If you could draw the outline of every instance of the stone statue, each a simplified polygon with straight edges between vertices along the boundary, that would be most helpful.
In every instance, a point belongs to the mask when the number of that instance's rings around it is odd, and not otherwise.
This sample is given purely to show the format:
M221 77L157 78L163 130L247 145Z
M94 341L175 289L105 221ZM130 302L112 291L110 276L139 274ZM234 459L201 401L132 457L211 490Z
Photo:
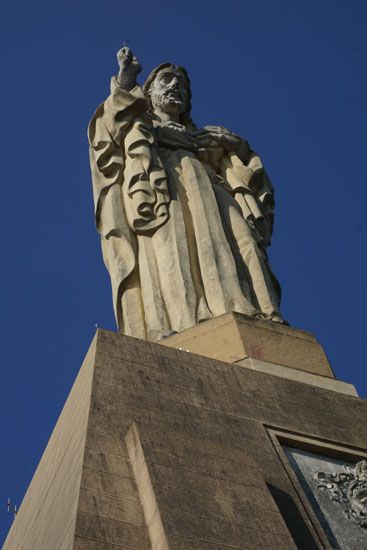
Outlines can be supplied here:
M142 66L129 48L125 47L118 52L119 71L117 77L112 78L110 95L94 114L89 127L90 157L93 182L97 228L101 236L104 262L111 276L114 309L120 332L154 342L176 332L180 332L205 320L231 311L283 323L279 310L280 287L269 266L266 250L270 243L272 231L274 202L273 189L259 158L246 141L221 126L196 127L190 116L191 106L191 91L189 77L184 68L168 63L161 64L150 74L142 87L135 82Z

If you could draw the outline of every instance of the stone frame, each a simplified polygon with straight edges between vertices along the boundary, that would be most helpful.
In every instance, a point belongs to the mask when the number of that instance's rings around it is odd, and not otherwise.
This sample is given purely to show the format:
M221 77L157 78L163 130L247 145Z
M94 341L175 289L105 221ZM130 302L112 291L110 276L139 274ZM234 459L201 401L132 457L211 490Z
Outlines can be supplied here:
M309 452L343 460L347 462L357 462L367 459L367 448L355 447L334 441L315 436L303 434L289 430L264 424L264 427L268 435L276 453L293 487L298 499L298 505L308 519L313 528L317 540L322 548L332 548L330 541L323 527L309 498L304 490L296 473L288 459L283 447L286 446L300 449Z

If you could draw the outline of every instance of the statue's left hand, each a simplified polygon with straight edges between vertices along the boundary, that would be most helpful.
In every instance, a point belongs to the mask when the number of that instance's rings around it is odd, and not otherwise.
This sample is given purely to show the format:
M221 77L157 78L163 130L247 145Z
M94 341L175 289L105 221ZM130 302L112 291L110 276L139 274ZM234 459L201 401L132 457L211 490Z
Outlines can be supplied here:
M200 130L195 136L199 148L214 148L221 147L227 151L231 151L239 153L243 156L248 157L249 149L248 143L238 136L224 127L220 126L215 126L209 125Z

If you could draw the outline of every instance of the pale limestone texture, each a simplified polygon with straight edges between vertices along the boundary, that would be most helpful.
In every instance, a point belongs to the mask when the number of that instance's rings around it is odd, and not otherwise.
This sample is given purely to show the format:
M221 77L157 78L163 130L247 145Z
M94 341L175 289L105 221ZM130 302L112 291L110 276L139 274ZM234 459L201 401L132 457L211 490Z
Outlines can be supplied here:
M271 323L258 319L252 319L237 313L228 313L216 318L207 321L180 333L170 336L162 340L160 344L215 359L305 383L350 395L358 395L355 387L351 384L336 379L323 349L312 334L307 332L277 323Z
M96 224L101 236L104 261L111 277L114 309L120 331L128 335L154 341L196 325L202 321L232 311L277 321L281 320L279 309L280 288L268 265L266 250L272 235L274 199L272 186L263 168L260 158L245 141L223 127L213 126L198 129L190 118L191 92L189 79L185 69L169 64L162 64L154 70L142 87L136 84L136 75L142 68L130 50L124 48L119 53L120 73L111 81L111 94L95 113L89 127L90 155L96 211Z
M236 364L244 359L251 358L325 376L334 378L333 372L322 347L311 333L276 323L270 323L257 319L252 319L237 313L228 313L216 319L210 320L180 334L173 335L163 340L160 344L185 350L214 359Z

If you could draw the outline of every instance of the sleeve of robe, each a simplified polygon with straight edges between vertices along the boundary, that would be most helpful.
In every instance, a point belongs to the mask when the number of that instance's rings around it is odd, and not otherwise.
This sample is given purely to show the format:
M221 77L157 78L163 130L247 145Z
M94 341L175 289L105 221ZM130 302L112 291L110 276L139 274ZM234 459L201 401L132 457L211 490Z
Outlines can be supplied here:
M243 216L254 230L254 234L259 246L263 252L267 261L267 247L270 246L273 229L275 203L273 186L263 166L260 158L256 153L252 151L247 162L243 162L235 153L229 153L224 156L221 163L221 175L230 187L230 192L234 196L242 211ZM277 279L271 269L269 264L267 263L269 273L279 298L279 303L281 299L281 288Z
M90 162L92 175L96 225L102 239L103 258L111 277L113 300L116 319L121 330L123 324L121 298L127 280L133 272L136 264L135 244L133 235L128 226L122 195L124 163L123 141L133 121L141 114L146 111L146 101L140 87L135 87L132 91L128 92L119 87L115 77L111 80L111 94L107 99L97 110L92 118L88 130L88 135L90 146ZM131 298L137 302L136 311L138 311L140 302L139 289L129 283L129 291Z
M270 245L273 228L275 203L274 198L274 190L269 178L264 169L260 158L256 153L252 152L247 163L245 163L234 153L229 153L224 156L221 163L221 173L225 180L229 186L241 209L244 217L249 223L255 227L259 236L259 245L266 253L266 248Z

